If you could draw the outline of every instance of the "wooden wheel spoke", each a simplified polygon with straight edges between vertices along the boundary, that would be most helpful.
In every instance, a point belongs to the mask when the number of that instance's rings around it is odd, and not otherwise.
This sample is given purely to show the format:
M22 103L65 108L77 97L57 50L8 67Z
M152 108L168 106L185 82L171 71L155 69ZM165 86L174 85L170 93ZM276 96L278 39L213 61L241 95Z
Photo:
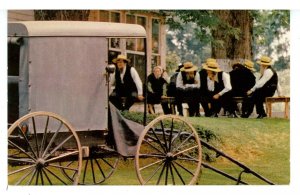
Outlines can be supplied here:
M95 160L98 168L100 171L104 179L105 178L106 178L105 174L98 161L96 160Z
M106 164L112 168L114 168L113 164L112 166L111 163L108 162L105 158L101 158Z
M182 121L181 128L179 128L179 132L173 137L171 144L174 143L174 142L176 139L177 138L181 135L182 129L184 125L184 121Z
M161 147L164 151L166 153L167 152L167 148L166 147L165 149L166 143L163 144L160 140L157 135L153 129L153 128L150 129L154 135L156 139L152 138L152 136L148 135L147 134L147 138L148 136L155 141L157 141Z
M75 151L64 153L60 155L46 160L46 162L50 162L63 158L74 155L76 155L80 152L76 150L77 151Z
M40 152L39 156L41 157L42 156L42 152L44 149L46 143L48 130L49 118L49 116L47 116L47 119L45 127L43 136L42 141L40 147Z
M33 164L36 162L31 159L20 158L16 158L8 157L8 161L11 161L20 162Z
M143 142L147 143L149 146L162 154L166 154L164 152L160 150L156 147L151 144L148 140L144 139Z
M62 169L70 170L74 171L78 171L78 169L76 168L71 168L67 166L58 165L52 164L51 164L52 163L48 164L48 166Z
M175 151L178 151L183 145L184 144L194 135L192 134L190 134L184 141L180 143L180 145L176 147L177 148L173 150Z
M72 135L71 135L68 137L57 146L46 156L43 158L46 159L50 156L60 148L69 140L74 136Z
M198 147L198 145L194 145L194 146L188 148L178 152L179 153L174 154L174 156L177 156L184 153L194 149Z
M175 161L173 161L173 162L184 170L189 173L193 176L194 176L194 173L189 170L180 164Z
M169 165L171 176L172 180L172 184L175 185L175 179L173 173L172 166L172 162L170 162Z
M163 162L162 160L158 167L154 170L153 174L146 180L144 184L147 184L154 176L159 170L162 166L164 164L164 160Z
M22 176L15 184L15 185L19 185L22 181L24 181L25 178L29 176L29 174L33 172L34 168L32 166L31 169L29 169L27 173Z
M41 171L43 172L46 178L50 185L53 185L46 172L45 170L44 172L43 168Z
M38 168L37 170L37 174L36 178L35 185L38 185L38 182L40 170Z
M38 141L36 129L35 119L36 118L32 117L33 130L34 132L35 142L37 154L37 156L39 156L39 152Z
M60 124L58 128L55 132L53 136L52 136L50 141L47 146L46 149L45 149L43 154L42 157L44 157L47 153L55 139L58 133L63 125L63 122L60 121Z
M166 166L166 162L165 161L161 172L160 173L159 177L157 181L156 185L159 185L161 178L163 174L164 170Z
M165 144L165 148L168 149L168 145L167 144L165 132L164 127L163 121L161 119L160 123L163 135L163 139Z
M174 126L174 120L172 117L171 128L169 138L169 146L168 151L171 151L172 146L171 142L172 143L173 128Z
M159 160L155 162L149 164L145 166L140 168L139 171L141 171L145 169L155 165L159 163L164 162L164 159L160 160Z
M181 175L173 163L171 163L171 165L174 169L181 181L184 186L185 184L185 183Z
M139 154L140 157L150 157L161 158L165 158L166 156L165 155L155 154Z
M37 171L37 169L34 169L34 171L30 179L27 184L28 185L30 185L32 182Z
M65 182L59 177L46 167L45 166L45 170L46 170L53 176L65 185L67 185L67 183Z
M168 179L169 167L169 163L171 162L167 161L164 163L166 164L166 168L165 181L165 185L169 184L168 183Z
M34 151L27 137L22 130L23 129L19 126L18 125L18 130L21 134L23 138L24 138L26 142L29 147L29 148L36 159L37 157L37 155Z
M34 161L37 160L29 154L22 148L10 140L8 140L8 143L12 146L14 147L27 156Z
M22 168L8 173L8 176L21 172L31 168L35 167L35 165L30 165Z
M93 158L90 158L90 163L92 171L93 181L95 183L96 183L95 178L95 174L93 164Z

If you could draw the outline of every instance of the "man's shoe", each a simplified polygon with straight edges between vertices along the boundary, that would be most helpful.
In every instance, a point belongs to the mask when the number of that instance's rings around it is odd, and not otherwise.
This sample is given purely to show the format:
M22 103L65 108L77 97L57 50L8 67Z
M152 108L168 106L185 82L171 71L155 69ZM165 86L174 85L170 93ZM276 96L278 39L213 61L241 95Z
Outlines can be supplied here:
M265 114L259 114L257 118L257 119L261 119L265 117L267 117L267 115Z
M228 118L237 118L239 117L235 114L237 113L232 113L228 115Z
M241 118L249 118L250 115L248 114L243 114L242 113Z

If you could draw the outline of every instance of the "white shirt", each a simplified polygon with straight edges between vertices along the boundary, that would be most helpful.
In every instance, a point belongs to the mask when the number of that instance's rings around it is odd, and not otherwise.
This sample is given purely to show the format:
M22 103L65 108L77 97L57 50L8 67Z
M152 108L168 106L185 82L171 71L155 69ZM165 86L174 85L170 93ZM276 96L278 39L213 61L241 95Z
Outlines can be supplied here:
M142 87L143 85L141 80L135 68L133 67L131 67L130 72L132 78L135 84L136 84L138 95L141 96L143 95L143 91ZM122 72L120 72L121 81L123 84L123 80L126 70L127 66L124 67ZM111 79L111 85L115 86L115 73L113 73Z
M230 80L230 75L228 73L224 72L222 72L222 80L224 84L224 89L218 93L221 96L232 89L231 83ZM207 77L207 82L208 90L210 91L214 91L215 87L215 85L214 87L215 81L212 80ZM218 80L218 75L216 75L216 82L220 82Z
M254 92L255 90L260 88L262 87L270 80L274 73L273 72L270 68L266 68L263 73L263 75L256 83L251 90L252 91ZM281 87L278 81L277 88L277 92L280 97L281 94Z
M200 88L200 76L198 72L196 72L195 77L195 82L197 83L193 84L183 84L182 73L181 71L177 76L176 83L176 88L186 89L187 88Z

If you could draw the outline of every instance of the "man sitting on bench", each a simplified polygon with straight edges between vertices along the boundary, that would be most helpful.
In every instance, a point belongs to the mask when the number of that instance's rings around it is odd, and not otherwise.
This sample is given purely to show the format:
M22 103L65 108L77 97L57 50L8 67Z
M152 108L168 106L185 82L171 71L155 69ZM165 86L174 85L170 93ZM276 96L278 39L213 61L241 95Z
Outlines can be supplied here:
M112 75L111 80L111 84L115 86L115 88L113 91L110 95L109 99L114 106L118 109L123 111L124 110L129 110L129 109L134 103L137 98L140 101L144 100L142 86L142 82L135 68L128 65L131 61L124 55L118 55L117 58L113 59L112 62L116 65L116 69L114 74Z
M260 65L261 78L256 82L255 86L250 89L247 93L247 95L251 96L249 99L249 108L248 112L246 116L247 118L253 111L254 105L256 105L256 111L258 115L257 118L261 119L267 116L263 106L263 104L265 101L266 97L272 97L274 94L277 89L277 91L279 96L281 96L281 89L278 83L278 76L275 70L271 67L272 63L272 61L270 57L266 56L262 56L259 61L256 62Z

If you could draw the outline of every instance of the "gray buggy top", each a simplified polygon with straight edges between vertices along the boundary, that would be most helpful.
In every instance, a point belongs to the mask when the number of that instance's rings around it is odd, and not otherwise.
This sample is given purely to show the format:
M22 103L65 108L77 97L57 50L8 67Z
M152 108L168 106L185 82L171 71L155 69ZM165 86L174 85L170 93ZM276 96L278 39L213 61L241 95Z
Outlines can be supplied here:
M19 103L19 117L31 112L43 110L53 112L66 117L70 122L78 131L93 130L103 130L107 128L108 91L105 68L108 66L108 38L146 38L146 31L142 26L130 24L91 22L59 21L31 21L27 22L14 22L8 24L8 45L19 45L19 63L17 64L19 71L18 75L8 76L9 83L17 83L18 87Z

